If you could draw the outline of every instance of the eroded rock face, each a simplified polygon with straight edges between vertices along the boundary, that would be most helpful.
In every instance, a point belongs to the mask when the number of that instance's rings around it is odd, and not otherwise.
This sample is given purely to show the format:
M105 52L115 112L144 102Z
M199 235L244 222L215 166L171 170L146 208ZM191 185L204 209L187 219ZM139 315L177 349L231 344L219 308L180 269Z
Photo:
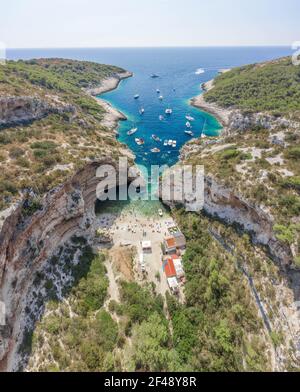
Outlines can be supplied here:
M206 176L204 180L204 200L203 211L210 216L218 219L228 224L238 226L242 231L250 234L252 241L256 244L265 246L273 259L281 265L284 269L292 264L292 254L290 248L276 239L273 230L273 218L257 206L251 204L241 196L236 194L231 190L219 184L212 178ZM171 207L178 203L163 200L163 202ZM186 207L190 206L186 200L180 204Z
M0 328L0 370L10 370L10 363L16 347L22 339L22 335L24 331L20 330L20 318L26 302L26 297L35 277L35 273L54 252L74 235L87 237L92 235L92 223L95 217L96 188L99 180L96 176L96 170L100 164L115 164L107 161L90 163L76 174L69 181L46 194L43 200L41 209L32 216L23 218L21 203L6 220L0 233L0 300L6 304L6 325Z
M50 103L45 100L42 100L38 98L25 96L21 97L16 97L13 96L9 97L0 97L0 128L23 124L36 120L38 120L50 114L55 113L74 112L75 108L71 105Z

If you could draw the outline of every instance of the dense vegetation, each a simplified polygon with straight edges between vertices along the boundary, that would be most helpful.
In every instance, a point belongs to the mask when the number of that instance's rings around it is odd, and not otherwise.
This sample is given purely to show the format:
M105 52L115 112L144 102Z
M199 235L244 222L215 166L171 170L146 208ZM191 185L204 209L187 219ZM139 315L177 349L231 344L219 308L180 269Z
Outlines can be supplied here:
M223 107L230 107L235 106L247 111L261 112L262 111L270 111L276 114L283 114L298 111L300 110L300 67L292 64L291 59L283 59L262 64L257 64L236 68L217 77L215 81L215 88L205 94L205 99L209 102L214 102Z
M85 251L85 260L91 260L85 264L79 264L72 273L76 275L76 281L71 291L65 293L65 300L61 302L54 298L48 303L46 314L33 334L33 349L29 369L41 370L88 371L238 371L244 370L255 371L269 370L266 346L281 343L281 330L273 331L275 342L263 332L263 324L257 313L247 282L237 263L239 252L242 251L246 260L250 260L249 271L253 277L269 273L273 280L280 279L272 262L265 262L255 255L247 235L241 238L231 229L227 229L222 225L197 215L189 214L181 210L174 213L187 238L188 246L184 259L187 281L185 292L186 304L179 303L175 297L167 294L167 308L162 296L156 294L154 285L146 284L142 286L135 282L119 280L120 302L107 300L107 280L103 263L107 256L103 255L97 256ZM215 230L231 243L235 243L235 255L227 252L209 233L207 227ZM264 301L274 296L272 284L265 284L262 291Z

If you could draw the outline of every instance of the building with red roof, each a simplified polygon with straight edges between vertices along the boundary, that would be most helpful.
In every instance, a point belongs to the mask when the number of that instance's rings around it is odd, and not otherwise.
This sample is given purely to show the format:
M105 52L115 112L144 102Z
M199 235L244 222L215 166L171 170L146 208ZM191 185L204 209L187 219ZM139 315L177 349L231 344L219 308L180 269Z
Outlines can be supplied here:
M169 258L165 260L164 265L164 270L167 278L177 277L176 276L176 271L173 260L170 258Z

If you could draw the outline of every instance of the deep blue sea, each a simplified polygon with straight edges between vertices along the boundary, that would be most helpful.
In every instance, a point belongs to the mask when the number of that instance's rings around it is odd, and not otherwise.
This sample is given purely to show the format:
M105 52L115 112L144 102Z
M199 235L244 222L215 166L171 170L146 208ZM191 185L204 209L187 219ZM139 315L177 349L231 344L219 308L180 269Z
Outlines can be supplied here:
M117 89L101 96L126 115L128 120L119 124L119 140L129 146L136 156L136 163L148 167L153 164L164 165L172 165L178 160L179 150L191 137L184 133L186 129L186 114L196 119L191 123L194 136L198 137L203 133L207 135L217 135L222 128L215 118L189 105L189 99L201 93L201 84L215 77L219 70L291 55L292 51L287 47L249 47L215 48L106 48L92 49L44 49L8 50L8 59L26 59L44 57L58 57L92 61L120 66L134 73L134 77L123 81ZM177 140L176 148L162 145L164 140ZM134 142L136 137L143 138L146 144L139 146ZM137 134L130 136L126 132L133 127L138 127ZM165 110L169 106L174 112L169 116L165 116ZM151 138L152 134L156 135L163 141L159 143ZM149 151L155 147L161 149L160 154ZM149 76L153 73L158 74L159 78L153 79ZM144 115L140 115L139 111L143 107L145 111ZM135 94L141 97L137 100L133 99ZM161 101L157 98L161 95L165 98ZM160 115L164 116L163 120L158 119ZM159 89L160 93L155 92Z

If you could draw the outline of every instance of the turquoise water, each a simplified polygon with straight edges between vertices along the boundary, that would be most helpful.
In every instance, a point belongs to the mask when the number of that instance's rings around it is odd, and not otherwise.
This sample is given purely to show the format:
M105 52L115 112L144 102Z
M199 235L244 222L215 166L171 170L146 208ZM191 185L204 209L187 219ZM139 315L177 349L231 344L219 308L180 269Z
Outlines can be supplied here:
M7 54L9 59L26 59L44 57L58 57L92 61L120 66L134 73L134 77L122 82L118 89L101 96L121 111L128 117L127 121L120 123L119 130L119 140L129 146L136 156L136 162L143 165L148 169L151 164L164 165L171 165L177 162L180 147L191 138L184 133L187 113L195 118L192 130L197 138L202 132L210 136L217 135L221 128L215 118L189 105L189 99L201 93L200 84L215 77L220 69L229 68L291 55L293 51L288 47L196 47L194 48L108 48L74 49L20 49L8 50ZM170 139L177 141L177 148L166 147L150 138L153 133L163 140ZM139 130L135 135L128 137L126 133L132 126L137 126ZM145 139L145 144L138 147L134 141L135 137L141 137ZM169 105L173 110L173 114L169 117L165 116L164 111ZM157 87L165 98L161 103L158 99ZM149 151L156 146L162 153L156 154ZM149 78L152 73L158 74L161 78L153 79ZM139 110L143 106L146 113L140 117ZM134 100L135 93L140 95L140 100ZM159 122L159 115L164 115L165 120ZM203 69L204 73L196 73L198 69Z
M133 77L122 82L118 89L101 96L124 113L128 119L119 125L119 140L127 145L134 153L136 157L136 163L148 167L152 165L173 165L178 160L179 150L192 137L184 133L187 121L186 116L192 116L196 121L190 121L194 137L198 137L203 133L209 136L218 136L221 126L215 118L189 105L189 99L200 93L200 84L207 79L205 72L200 75L196 75L197 68L186 70L172 70L156 66L155 71L159 73L160 78L151 79L148 69L142 72L136 72ZM177 140L177 147L164 146L164 140ZM136 137L143 138L146 144L139 146L134 142ZM128 136L127 131L136 126L138 130L134 135ZM165 111L169 106L174 112L170 115L166 115ZM160 138L161 143L152 139L153 133ZM154 148L161 149L160 153L150 152ZM142 107L146 110L142 116L139 112ZM141 95L138 100L133 99L135 94ZM209 72L210 77L215 76L216 72ZM159 98L161 94L164 98L161 102ZM159 120L159 116L164 116L163 120ZM159 89L160 93L155 92Z

